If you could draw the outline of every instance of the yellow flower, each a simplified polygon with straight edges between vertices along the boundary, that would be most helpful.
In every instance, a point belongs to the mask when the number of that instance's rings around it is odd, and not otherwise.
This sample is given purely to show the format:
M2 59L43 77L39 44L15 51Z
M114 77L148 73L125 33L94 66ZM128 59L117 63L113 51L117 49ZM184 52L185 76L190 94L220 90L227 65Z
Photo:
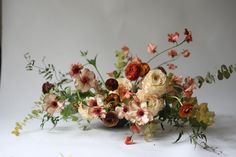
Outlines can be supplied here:
M196 106L196 111L195 115L198 122L202 122L208 125L212 125L214 123L215 113L213 112L209 112L208 105L207 103L203 103L201 104Z

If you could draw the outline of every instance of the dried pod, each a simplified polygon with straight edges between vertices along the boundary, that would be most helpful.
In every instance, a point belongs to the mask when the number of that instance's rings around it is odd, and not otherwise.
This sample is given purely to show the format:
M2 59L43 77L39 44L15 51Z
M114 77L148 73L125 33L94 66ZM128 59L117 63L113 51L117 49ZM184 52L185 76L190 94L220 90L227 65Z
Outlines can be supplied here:
M105 118L102 119L103 122L106 127L113 127L117 125L119 121L118 117L116 113L112 111L111 111L107 113Z
M144 77L150 70L150 66L146 63L141 63L139 76L142 77Z
M105 83L106 88L111 91L113 91L117 89L118 87L118 81L115 79L112 78L108 79Z

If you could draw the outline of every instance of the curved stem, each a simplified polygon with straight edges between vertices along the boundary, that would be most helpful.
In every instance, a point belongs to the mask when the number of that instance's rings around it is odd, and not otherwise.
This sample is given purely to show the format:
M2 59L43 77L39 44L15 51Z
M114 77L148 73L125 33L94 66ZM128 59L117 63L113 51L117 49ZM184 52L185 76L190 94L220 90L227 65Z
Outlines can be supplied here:
M182 42L178 43L174 46L171 47L164 50L159 53L158 53L147 61L147 63L149 63L158 56L166 52L167 51L168 51L181 45L186 41L184 39Z
M160 64L159 67L173 61L177 60L180 56L178 56L174 58L166 61Z
M174 98L175 99L179 102L182 107L183 105L179 98L175 96L170 96L170 98Z

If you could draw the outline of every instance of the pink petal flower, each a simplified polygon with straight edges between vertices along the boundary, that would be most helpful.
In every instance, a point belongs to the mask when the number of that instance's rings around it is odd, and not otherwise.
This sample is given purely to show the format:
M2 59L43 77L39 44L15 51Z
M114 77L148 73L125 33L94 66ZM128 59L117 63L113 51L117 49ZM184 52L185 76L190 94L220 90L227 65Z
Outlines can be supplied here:
M183 80L184 79L180 76L173 75L171 79L175 84L181 85Z
M173 33L168 34L168 41L173 43L177 42L177 41L179 37L179 33L177 32Z
M168 69L173 70L177 68L177 66L175 64L171 63L166 65L168 66Z
M147 51L152 54L156 53L157 46L155 44L151 43L149 43L147 47Z
M188 49L185 49L181 54L185 57L189 57L190 55L190 53Z
M177 51L176 50L172 50L168 52L168 55L173 58L178 55Z
M75 85L77 89L81 90L81 92L86 92L92 88L96 87L96 85L95 74L91 71L88 69L84 69L79 76L75 78Z

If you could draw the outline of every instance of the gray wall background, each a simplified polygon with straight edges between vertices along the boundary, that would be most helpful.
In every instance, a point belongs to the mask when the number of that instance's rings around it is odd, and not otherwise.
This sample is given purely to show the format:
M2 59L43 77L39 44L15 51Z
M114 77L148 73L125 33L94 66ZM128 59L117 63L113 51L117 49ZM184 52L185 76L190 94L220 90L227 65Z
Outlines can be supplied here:
M68 71L71 63L80 62L84 63L84 61L80 56L80 50L88 50L91 57L99 53L98 60L98 65L103 75L113 70L114 59L114 51L119 49L124 45L129 46L133 54L137 54L145 60L151 56L146 53L146 47L149 42L157 43L159 52L170 45L167 41L167 33L177 31L182 33L185 28L189 28L193 33L193 43L185 46L193 53L189 59L181 59L176 62L178 66L176 73L185 76L205 75L209 71L213 72L223 63L233 64L236 63L235 41L236 33L236 14L235 9L236 5L236 1L232 0L141 0L38 0L3 0L2 63L2 75L0 97L0 118L5 127L13 127L15 121L23 118L31 109L34 101L38 99L41 92L41 85L44 80L35 72L26 72L24 68L26 63L23 56L26 52L30 52L33 57L40 61L43 56L47 56L47 62L55 64L57 68L63 71ZM236 82L236 75L233 75L229 80L217 83L211 86L208 84L194 94L198 97L200 102L209 102L210 108L220 114L235 114ZM164 55L152 63L152 67L168 58Z

